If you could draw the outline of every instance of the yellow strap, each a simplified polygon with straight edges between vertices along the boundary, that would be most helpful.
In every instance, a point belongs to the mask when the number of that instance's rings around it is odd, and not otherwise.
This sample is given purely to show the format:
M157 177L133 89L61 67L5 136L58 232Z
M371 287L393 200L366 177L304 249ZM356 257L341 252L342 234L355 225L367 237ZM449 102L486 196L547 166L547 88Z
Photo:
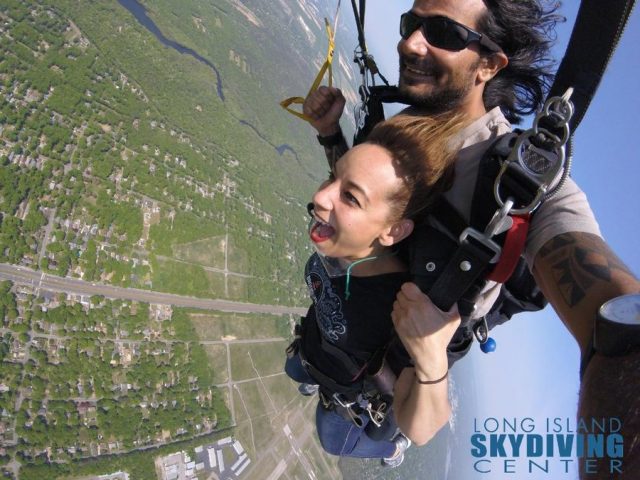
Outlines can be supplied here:
M326 31L329 42L328 52L327 53L326 58L317 75L310 89L305 98L299 97L291 97L280 102L281 106L290 113L308 122L312 121L309 117L289 107L293 104L303 104L306 98L319 87L327 71L328 71L328 85L332 87L332 63L334 54L335 42L335 32L331 27L329 21L325 18Z

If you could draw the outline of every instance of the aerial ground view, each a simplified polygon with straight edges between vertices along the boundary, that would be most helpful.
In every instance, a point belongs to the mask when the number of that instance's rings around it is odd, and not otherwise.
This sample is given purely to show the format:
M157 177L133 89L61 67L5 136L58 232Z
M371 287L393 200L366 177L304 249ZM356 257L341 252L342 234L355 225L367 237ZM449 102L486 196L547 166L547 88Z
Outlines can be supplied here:
M323 156L307 126L279 108L278 100L307 92L327 49L323 20L336 8L319 1L197 0L112 0L96 2L71 0L4 0L0 6L0 465L4 477L16 479L259 479L400 478L401 470L387 475L375 463L340 461L323 453L314 430L315 398L302 397L281 369L292 326L309 305L301 271L310 252L305 229L307 200L327 172ZM347 50L337 49L333 72L351 103L356 91L347 87L356 74ZM415 469L432 457L442 469L447 432L440 441L413 453L402 468ZM338 33L353 41L354 33L343 26Z

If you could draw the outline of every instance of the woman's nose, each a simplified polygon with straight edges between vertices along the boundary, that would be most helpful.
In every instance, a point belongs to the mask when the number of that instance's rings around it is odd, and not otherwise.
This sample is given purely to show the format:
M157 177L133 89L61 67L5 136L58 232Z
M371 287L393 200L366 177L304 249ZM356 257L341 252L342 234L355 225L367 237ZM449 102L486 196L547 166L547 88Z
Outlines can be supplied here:
M336 181L332 182L327 180L322 184L313 196L312 201L314 206L314 210L318 211L319 210L328 211L332 209L333 203L333 195L336 189Z

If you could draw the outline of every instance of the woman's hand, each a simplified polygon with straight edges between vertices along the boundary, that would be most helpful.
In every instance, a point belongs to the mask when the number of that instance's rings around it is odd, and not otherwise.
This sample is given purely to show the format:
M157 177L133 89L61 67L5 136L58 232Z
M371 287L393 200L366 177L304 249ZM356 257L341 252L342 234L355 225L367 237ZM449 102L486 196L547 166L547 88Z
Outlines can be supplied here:
M448 371L448 364L446 349L461 321L456 305L448 312L444 312L437 308L415 283L404 283L401 288L393 307L392 318L397 333L407 351L414 361L416 374L421 381L432 381L440 378Z

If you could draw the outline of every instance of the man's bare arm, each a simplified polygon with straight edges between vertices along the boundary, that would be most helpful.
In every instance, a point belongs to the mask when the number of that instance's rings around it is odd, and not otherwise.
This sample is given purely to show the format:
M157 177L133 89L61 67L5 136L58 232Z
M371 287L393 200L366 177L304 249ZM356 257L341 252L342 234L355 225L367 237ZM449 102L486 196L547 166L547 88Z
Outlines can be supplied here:
M631 272L600 237L585 233L573 232L557 236L546 243L535 257L533 272L536 280L545 295L569 330L578 342L583 354L590 340L597 310L604 302L617 296L640 291L640 284Z
M600 237L583 233L567 233L548 241L537 255L534 265L534 275L540 287L562 320L578 342L583 356L589 347L597 310L602 303L617 296L640 291L640 283ZM585 472L585 462L580 462L580 478L589 480L634 479L640 478L640 372L640 351L623 356L609 358L596 353L589 363L581 383L578 411L578 417L588 419L618 418L622 425L621 433L624 440L624 456L621 460L621 473L612 470L611 459L607 457L590 461L596 474Z

